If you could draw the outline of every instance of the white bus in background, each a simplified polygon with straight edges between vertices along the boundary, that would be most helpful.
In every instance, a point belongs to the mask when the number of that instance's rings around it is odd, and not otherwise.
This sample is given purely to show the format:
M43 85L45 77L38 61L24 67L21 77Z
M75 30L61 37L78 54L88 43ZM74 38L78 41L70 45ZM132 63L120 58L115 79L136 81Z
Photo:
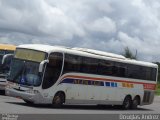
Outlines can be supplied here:
M35 44L30 45L21 45L16 48L15 56L12 61L10 74L9 74L7 87L6 88L6 95L16 97L23 99L26 103L43 104L51 104L56 107L59 107L64 104L86 104L109 105L122 105L124 109L137 108L138 105L148 105L153 102L155 89L156 88L157 70L158 66L156 64L128 59L120 55L113 54L89 49L79 48L71 48L56 46L43 45Z
M9 72L11 60L12 60L14 52L16 48L16 46L8 44L0 44L0 90L3 90L4 92L7 80L6 79L7 75Z

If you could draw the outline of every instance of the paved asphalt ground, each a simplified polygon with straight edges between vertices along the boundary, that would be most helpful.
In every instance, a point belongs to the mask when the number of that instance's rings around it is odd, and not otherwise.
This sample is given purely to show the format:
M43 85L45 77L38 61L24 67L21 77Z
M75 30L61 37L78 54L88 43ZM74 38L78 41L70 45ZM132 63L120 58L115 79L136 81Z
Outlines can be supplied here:
M153 104L144 106L140 106L137 110L122 110L120 107L116 106L97 106L91 105L83 106L85 105L80 106L74 105L66 105L61 108L57 109L58 108L53 108L49 105L32 105L32 106L25 103L23 100L16 98L5 96L2 93L0 96L0 114L37 114L35 115L48 114L85 114L99 115L114 114L160 114L160 97L158 96L155 97L154 102Z

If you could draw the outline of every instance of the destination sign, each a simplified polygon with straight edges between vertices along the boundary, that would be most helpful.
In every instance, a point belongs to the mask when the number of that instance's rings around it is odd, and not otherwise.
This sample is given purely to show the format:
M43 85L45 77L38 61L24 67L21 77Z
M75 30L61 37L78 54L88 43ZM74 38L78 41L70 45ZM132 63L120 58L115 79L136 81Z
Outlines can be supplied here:
M38 51L27 49L17 49L15 54L15 58L17 58L21 59L34 61L39 62L43 61L45 58L45 53L40 51Z

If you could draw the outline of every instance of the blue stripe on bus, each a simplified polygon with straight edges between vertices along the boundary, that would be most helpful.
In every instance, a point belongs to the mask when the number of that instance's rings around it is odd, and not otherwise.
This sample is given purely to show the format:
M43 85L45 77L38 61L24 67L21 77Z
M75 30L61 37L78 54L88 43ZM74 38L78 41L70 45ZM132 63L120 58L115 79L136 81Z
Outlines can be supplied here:
M111 87L114 87L114 82L111 82Z
M110 87L110 82L105 82L105 85L108 87Z
M117 83L115 83L115 87L117 87Z
M105 82L105 85L108 87L117 87L117 83L113 82Z
M64 80L60 82L60 84L63 83L76 84L89 85L102 86L104 86L104 82L102 81L96 81L88 80L76 79L66 78L68 79L64 79Z
M117 83L115 82L105 82L105 85L103 81L99 81L87 80L77 79L67 78L65 79L59 83L61 84L62 83L75 84L88 85L100 86L113 87L117 87Z

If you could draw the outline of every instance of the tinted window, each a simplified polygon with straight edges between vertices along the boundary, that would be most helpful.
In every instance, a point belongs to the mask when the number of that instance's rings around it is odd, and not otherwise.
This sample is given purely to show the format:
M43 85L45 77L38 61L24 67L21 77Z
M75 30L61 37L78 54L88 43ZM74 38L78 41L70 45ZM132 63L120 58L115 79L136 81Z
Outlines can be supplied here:
M12 50L0 50L0 54L2 55L9 54L13 54L15 52Z
M114 72L115 76L122 77L126 77L127 72L127 68L125 64L123 63L119 63L115 62L114 65Z
M147 67L130 64L128 64L117 62L107 60L103 60L92 58L75 55L66 54L65 56L64 73L69 72L79 72L93 74L104 75L108 76L112 76L128 78L139 79L143 80L147 80L156 81L156 71L158 71L154 68Z
M98 64L98 60L93 58L83 57L82 68L82 72L84 73L97 74Z
M46 70L45 71L43 83L42 88L45 89L51 87L58 79L61 73L62 66L63 60L63 55L60 53L52 53L49 57L49 62L46 66Z
M127 71L128 74L127 75L128 78L133 78L138 79L139 77L138 78L139 73L138 72L140 71L138 66L134 65L128 65L127 68L128 68Z
M127 68L127 76L125 77L130 78L138 79L147 80L156 81L156 69L154 68L147 67L135 65L128 65Z
M151 70L151 79L152 81L156 81L157 73L157 69L155 68L150 68Z
M65 60L64 69L64 73L69 72L77 72L88 73L97 74L98 62L98 60L93 58L86 57L80 56L75 55L65 54Z
M81 70L82 66L82 57L74 55L65 54L64 70L64 73L71 72L79 72L83 70Z
M98 74L105 75L113 76L122 77L126 77L126 66L125 68L124 64L113 62L112 61L100 60L98 71Z
M114 73L113 72L114 66L113 62L105 61L106 60L101 60L99 61L98 74L103 75L113 75Z
M9 72L11 63L13 56L8 56L5 60L2 66L2 68L4 73L8 73Z

